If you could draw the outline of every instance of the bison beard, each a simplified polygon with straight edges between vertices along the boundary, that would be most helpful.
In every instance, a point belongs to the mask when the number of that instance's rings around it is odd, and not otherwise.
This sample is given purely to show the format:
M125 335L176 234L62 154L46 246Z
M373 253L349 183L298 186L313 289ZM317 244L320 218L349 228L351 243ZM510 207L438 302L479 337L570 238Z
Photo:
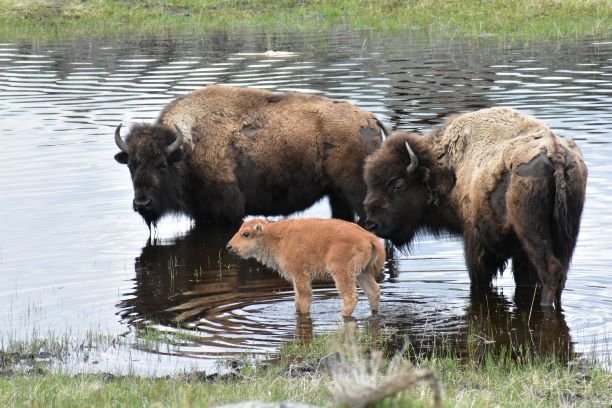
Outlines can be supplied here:
M475 289L490 286L494 278L505 269L508 260L512 258L514 279L517 285L542 285L541 305L556 305L560 310L560 300L578 234L585 193L587 170L578 147L571 141L558 137L543 123L509 108L491 108L453 117L442 127L424 135L399 133L388 138L380 149L367 159L365 176L368 192L364 203L367 214L366 227L401 247L408 247L417 234L423 232L457 235L463 237L465 258L472 285Z
M164 108L155 124L136 123L124 139L120 135L121 125L115 131L115 142L121 151L115 157L117 161L129 166L134 190L133 208L141 215L149 227L166 214L185 214L200 224L239 224L245 215L286 215L306 209L323 197L328 196L333 217L354 221L356 216L362 221L366 218L363 206L366 190L362 175L365 157L379 147L385 129L374 115L347 102L333 100L319 96L294 93L276 93L260 90L214 85L193 92L172 101Z

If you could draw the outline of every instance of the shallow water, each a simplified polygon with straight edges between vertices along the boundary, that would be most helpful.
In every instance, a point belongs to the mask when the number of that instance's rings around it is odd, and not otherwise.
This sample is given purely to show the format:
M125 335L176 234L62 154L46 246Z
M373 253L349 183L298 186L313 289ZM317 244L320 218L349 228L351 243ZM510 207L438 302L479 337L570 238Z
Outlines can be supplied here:
M359 325L397 340L397 348L408 339L416 351L427 352L442 340L462 354L469 334L481 340L479 344L556 353L564 359L590 353L609 365L612 354L611 235L612 175L612 41L537 42L512 46L485 39L467 41L418 38L408 34L383 38L365 31L306 35L285 34L269 35L227 33L179 39L86 40L53 44L0 44L0 278L0 322L3 343L64 332L78 343L91 331L119 336L130 346L98 350L95 358L75 358L74 370L130 372L158 375L193 369L217 370L218 363L242 353L275 353L285 342L306 341L314 334L338 330L341 299L329 283L316 286L311 319L296 319L291 287L270 271L229 256L222 248L233 231L195 231L185 218L165 218L151 243L146 225L131 210L132 189L127 169L114 161L113 129L119 122L152 121L168 101L195 88L215 82L277 90L296 90L349 100L376 113L386 124L402 129L427 130L450 114L496 105L510 106L542 118L561 135L577 140L589 167L587 198L578 245L563 296L564 311L557 316L533 307L533 293L516 293L510 271L497 281L494 292L471 295L460 242L423 236L409 254L396 253L388 263L379 319L371 319L363 295L355 314ZM330 216L325 200L299 216ZM161 343L144 341L152 329L161 334ZM286 53L262 54L269 49Z

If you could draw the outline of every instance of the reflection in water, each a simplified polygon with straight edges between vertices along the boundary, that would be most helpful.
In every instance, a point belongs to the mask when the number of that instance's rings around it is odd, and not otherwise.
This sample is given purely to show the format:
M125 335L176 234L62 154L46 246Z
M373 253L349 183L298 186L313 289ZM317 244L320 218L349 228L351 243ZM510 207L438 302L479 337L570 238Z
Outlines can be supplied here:
M193 355L225 354L232 355L246 351L252 352L269 350L287 341L310 342L318 324L329 325L327 314L337 314L338 308L330 303L341 302L332 283L315 283L316 305L325 305L323 310L314 308L312 316L300 316L295 313L292 287L272 271L253 262L239 260L229 255L224 248L234 231L217 227L213 229L194 229L176 240L148 243L135 262L134 291L118 304L124 322L142 330L141 335L146 335L146 327L152 327L178 339L171 343L182 344L174 353ZM495 291L472 292L462 312L447 313L438 317L437 327L448 326L449 331L440 331L428 321L435 308L434 304L423 304L421 308L411 308L399 320L382 309L379 317L373 318L362 312L357 320L358 325L394 349L403 347L406 341L410 341L410 350L419 355L429 355L442 352L452 352L462 358L480 359L488 352L523 359L531 354L554 354L563 362L574 356L569 331L563 314L539 306L539 292L518 287L512 301ZM391 277L387 268L388 279L382 284L387 303L404 302L413 295L401 290L391 291L384 289L407 285L397 276ZM392 259L387 262L388 266L396 265L397 261ZM334 324L342 326L338 315ZM383 340L388 336L392 341Z
M512 358L521 359L528 358L532 353L536 355L556 355L560 361L567 362L574 356L572 343L563 312L558 312L539 306L540 291L535 292L528 288L517 288L514 295L513 302L507 300L504 296L492 291L485 293L472 293L470 297L470 303L466 310L465 319L469 329L468 334L477 346L468 355L472 358L477 357L480 362L489 350L495 355L506 355Z
M119 334L127 330L143 337L148 329L167 335L172 355L159 364L159 372L169 373L195 365L208 367L216 355L242 351L272 352L284 342L338 330L341 299L331 284L318 285L314 292L311 322L295 318L292 288L271 271L232 258L222 250L230 231L192 232L188 220L169 218L159 224L161 239L142 248L148 229L128 207L133 195L128 175L114 163L113 131L119 122L152 121L169 100L207 84L220 83L281 91L298 90L347 100L373 112L393 128L425 131L451 114L496 105L510 106L540 118L561 135L576 140L584 154L590 173L580 234L564 295L564 314L549 317L536 306L531 310L532 293L516 294L510 271L496 282L496 290L483 298L471 296L460 242L421 236L409 256L392 253L383 285L379 326L381 337L407 338L416 349L428 352L443 340L465 351L470 338L480 347L523 346L567 355L593 352L598 359L609 362L611 354L612 310L609 239L612 228L612 142L612 42L582 39L511 44L492 39L424 38L410 32L387 35L368 31L337 31L325 33L215 33L179 38L81 39L69 42L0 44L0 130L4 136L0 149L0 277L0 327L16 339L29 340L33 331L96 332ZM362 298L354 315L361 329L371 323L366 300ZM307 216L329 216L326 202L308 209ZM108 359L120 365L134 356L119 351ZM128 350L140 359L162 359L162 355ZM264 54L269 50L288 51L282 54Z

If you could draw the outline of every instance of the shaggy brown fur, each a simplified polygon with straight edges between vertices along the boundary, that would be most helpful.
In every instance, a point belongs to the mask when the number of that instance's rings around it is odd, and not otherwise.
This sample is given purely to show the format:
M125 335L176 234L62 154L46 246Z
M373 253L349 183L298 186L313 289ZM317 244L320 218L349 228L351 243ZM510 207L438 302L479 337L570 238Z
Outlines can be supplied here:
M296 310L300 313L309 313L311 298L311 282L315 279L322 279L331 275L343 300L342 317L350 317L355 308L358 298L356 283L362 288L367 295L372 312L377 313L379 307L380 289L376 279L381 275L385 257L385 251L381 240L357 225L340 220L326 219L295 219L272 222L258 218L245 221L226 246L229 251L244 258L253 258L276 271L283 277L293 283L296 296Z
M517 285L543 285L541 304L560 306L560 297L566 281L567 271L576 242L585 195L587 169L580 151L574 142L557 136L542 122L508 108L489 108L453 117L441 128L425 135L399 133L388 138L381 149L367 160L365 175L368 191L365 204L368 215L368 227L382 237L390 238L395 244L407 246L419 231L429 231L435 234L449 233L463 236L466 262L473 286L489 286L496 275L504 270L508 259L512 257L514 278ZM405 143L410 146L418 160L418 167L408 175L407 166L412 162Z
M167 213L185 213L201 223L239 223L245 215L285 215L306 209L324 196L329 196L333 217L353 221L355 215L365 219L363 205L366 189L362 178L364 159L380 145L384 128L374 115L346 102L328 99L320 96L295 93L275 93L262 90L212 85L175 99L164 108L155 124L135 124L123 142L117 128L116 142L122 151L116 155L116 160L129 166L134 186L134 209L140 213L149 225ZM168 145L179 140L180 148L168 153ZM181 142L177 128L181 131L183 138Z

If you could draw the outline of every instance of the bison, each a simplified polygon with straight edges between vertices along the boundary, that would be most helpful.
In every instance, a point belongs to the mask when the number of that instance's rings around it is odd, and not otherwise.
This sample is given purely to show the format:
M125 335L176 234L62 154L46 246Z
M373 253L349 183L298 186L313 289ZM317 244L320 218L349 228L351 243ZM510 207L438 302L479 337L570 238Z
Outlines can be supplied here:
M227 245L227 251L244 258L253 258L278 272L284 278L293 283L296 297L296 312L303 314L309 313L312 295L311 284L313 280L331 276L343 300L342 316L347 319L352 315L358 300L356 286L357 282L366 294L373 314L378 313L380 294L380 289L377 279L381 277L383 267L385 260L385 249L380 239L357 225L340 220L326 219L291 219L274 222L269 222L260 218L246 220Z
M115 130L115 142L121 151L114 157L119 163L128 165L134 188L133 209L139 213L150 228L166 213L183 213L195 219L196 223L238 224L245 215L285 215L306 209L324 196L329 198L333 217L353 221L355 216L365 220L363 205L366 189L363 179L364 158L380 146L385 128L374 115L349 103L319 96L296 93L280 93L221 85L211 85L175 99L163 109L155 124L135 123L124 140L120 135L121 124Z
M366 227L380 236L389 239L398 247L408 248L415 236L422 232L463 236L465 259L473 288L488 287L496 275L504 271L508 259L512 259L513 274L516 285L542 286L541 305L556 306L560 311L560 298L566 282L567 272L576 242L585 195L587 171L581 151L574 142L557 136L542 122L511 109L498 107L480 110L451 117L443 126L424 135L401 132L391 135L379 150L366 160L365 175L368 192L364 203L367 214Z

